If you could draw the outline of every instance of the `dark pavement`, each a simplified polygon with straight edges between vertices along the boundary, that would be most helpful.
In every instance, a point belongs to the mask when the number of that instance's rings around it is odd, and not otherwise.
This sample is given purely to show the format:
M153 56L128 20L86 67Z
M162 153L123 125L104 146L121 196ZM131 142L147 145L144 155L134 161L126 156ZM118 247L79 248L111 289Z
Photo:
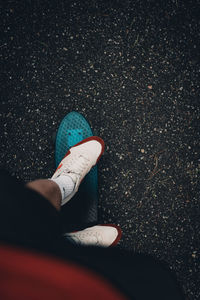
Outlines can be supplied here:
M10 173L27 181L39 178L48 178L54 173L54 150L53 137L63 117L69 112L74 110L83 114L89 121L95 133L104 139L106 146L105 153L99 164L99 210L100 222L110 222L119 224L123 231L123 238L120 247L144 253L148 253L159 259L164 260L175 272L187 298L192 300L200 299L200 236L200 197L199 120L200 116L199 95L200 54L199 1L112 1L30 1L7 1L0 14L3 31L0 47L1 71L1 141L0 162Z

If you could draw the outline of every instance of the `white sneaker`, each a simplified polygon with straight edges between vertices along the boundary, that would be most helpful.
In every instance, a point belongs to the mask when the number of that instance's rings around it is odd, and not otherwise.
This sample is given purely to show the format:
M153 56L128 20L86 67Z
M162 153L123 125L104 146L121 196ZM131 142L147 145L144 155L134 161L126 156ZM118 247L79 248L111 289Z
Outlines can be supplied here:
M65 233L63 236L70 241L75 244L86 246L93 246L108 247L115 246L121 238L122 234L120 227L112 224L105 224L101 225L97 225L89 228L83 229L85 230L69 233Z
M67 153L59 165L57 169L52 177L54 179L61 175L66 175L71 177L75 185L74 191L66 198L64 199L64 203L70 200L78 190L79 187L86 174L89 173L90 169L97 163L101 156L104 150L104 142L101 138L96 136L92 136L83 140L71 148Z

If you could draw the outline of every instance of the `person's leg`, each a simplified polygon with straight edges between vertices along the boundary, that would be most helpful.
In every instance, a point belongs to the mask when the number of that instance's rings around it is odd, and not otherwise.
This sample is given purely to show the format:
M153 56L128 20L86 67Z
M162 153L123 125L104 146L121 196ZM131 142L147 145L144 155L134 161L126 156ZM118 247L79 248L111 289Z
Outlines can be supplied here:
M0 212L0 241L14 241L12 242L25 241L28 245L29 241L32 244L43 242L47 240L53 240L62 234L60 220L60 214L47 198L33 189L28 188L24 182L17 179L4 170L0 170L0 188L1 192L0 203L1 207Z
M54 181L46 179L39 179L41 180L37 180L27 183L26 186L27 187L36 191L46 198L48 200L49 200L52 205L59 211L61 206L61 193L59 187Z

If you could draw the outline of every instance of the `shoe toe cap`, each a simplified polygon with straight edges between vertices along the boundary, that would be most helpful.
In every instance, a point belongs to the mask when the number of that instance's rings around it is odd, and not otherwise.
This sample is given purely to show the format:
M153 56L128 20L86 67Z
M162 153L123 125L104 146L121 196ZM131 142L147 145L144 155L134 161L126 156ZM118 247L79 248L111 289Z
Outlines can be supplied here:
M108 247L112 245L115 245L115 241L117 243L121 236L121 230L114 226L105 225L101 225L100 227L99 225L99 231L101 232L102 240L103 238L102 243L104 247Z
M105 235L105 239L104 237L106 245L109 246L114 243L118 236L118 230L114 227L107 227L107 231Z

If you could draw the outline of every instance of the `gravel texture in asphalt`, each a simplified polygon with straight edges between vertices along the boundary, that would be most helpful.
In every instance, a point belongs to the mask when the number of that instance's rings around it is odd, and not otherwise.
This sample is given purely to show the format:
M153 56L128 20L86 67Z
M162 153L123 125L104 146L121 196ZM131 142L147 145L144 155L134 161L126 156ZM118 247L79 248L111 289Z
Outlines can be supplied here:
M48 178L54 173L54 146L53 137L63 117L71 111L76 111L84 115L90 123L95 134L103 138L106 146L104 154L99 163L99 216L101 222L112 222L120 225L123 231L123 238L119 247L150 254L159 259L165 261L176 274L187 298L192 300L200 299L200 254L200 211L199 174L200 170L199 147L199 120L200 116L199 95L200 52L199 47L200 38L199 23L199 1L182 1L178 0L162 1L113 1L46 1L6 1L0 12L3 32L0 47L1 69L1 136L0 162L10 173L26 181L41 178Z

